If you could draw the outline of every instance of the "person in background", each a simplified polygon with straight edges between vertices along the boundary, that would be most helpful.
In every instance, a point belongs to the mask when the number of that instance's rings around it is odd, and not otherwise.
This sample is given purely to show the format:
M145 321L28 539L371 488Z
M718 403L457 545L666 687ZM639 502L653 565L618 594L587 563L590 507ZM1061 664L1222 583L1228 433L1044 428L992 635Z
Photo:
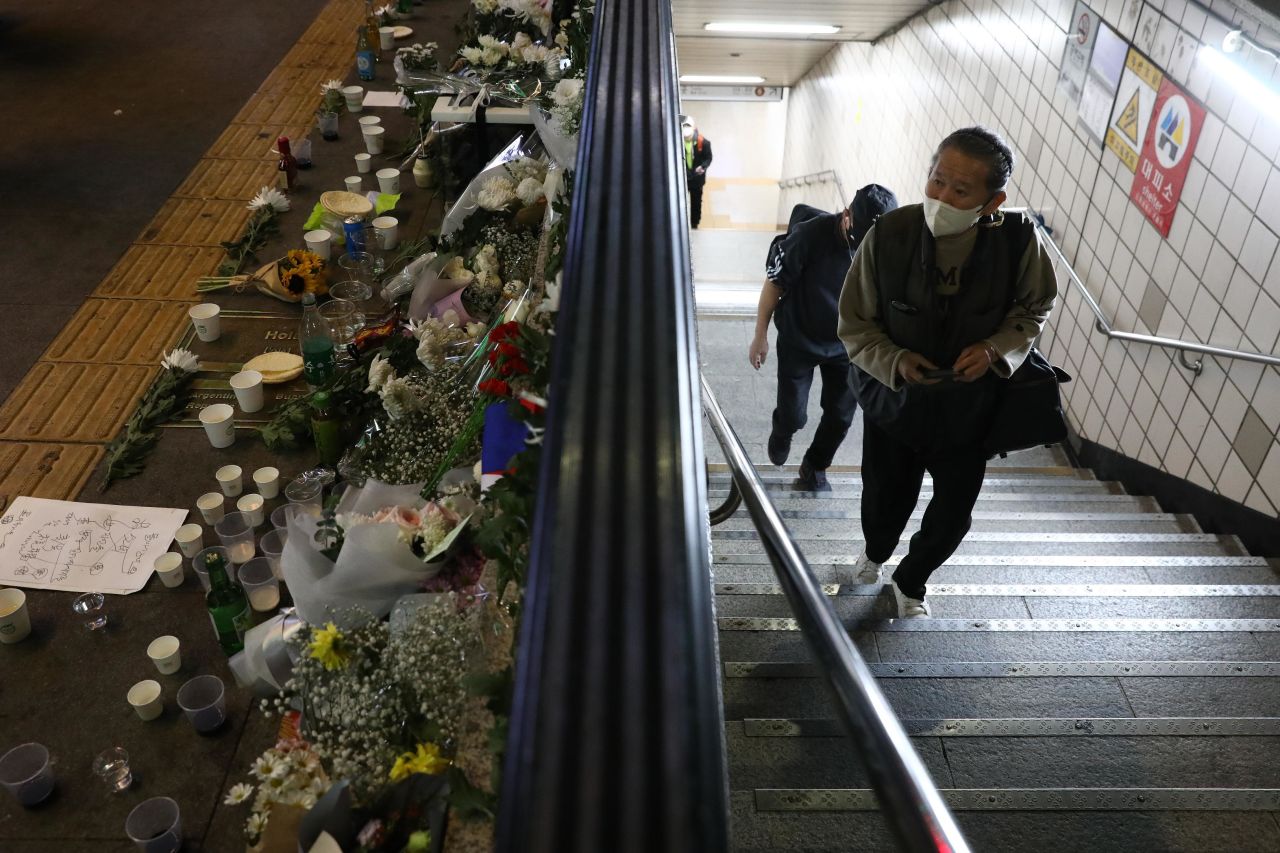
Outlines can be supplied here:
M697 131L695 123L691 117L685 116L682 120L682 132L688 188L690 199L690 224L693 229L697 229L700 223L702 207L702 196L706 178L706 172L712 162L712 150L710 142Z
M848 208L832 215L801 203L793 209L787 233L774 239L766 264L766 278L758 304L755 334L749 349L749 362L758 370L764 364L768 350L768 327L771 316L777 328L777 401L767 446L769 461L782 466L789 456L793 435L806 424L809 395L815 368L822 376L821 406L823 414L810 445L801 462L797 486L807 490L830 490L825 473L851 425L857 405L847 381L848 357L836 333L839 295L853 255L876 217L898 207L895 195L886 188L873 183L858 190Z
M924 472L931 474L934 489L919 528L891 579L899 617L927 617L926 580L957 549L970 527L972 510L982 486L987 458L981 444L990 427L1001 388L999 377L1008 378L1021 364L1051 313L1057 294L1054 267L1029 217L999 212L1015 160L1005 140L982 126L956 130L940 143L931 160L922 203L905 206L881 218L867 235L849 271L840 297L838 334L851 360L850 382L864 414L861 520L865 549L850 573L859 584L881 583L881 567L895 549L918 500Z

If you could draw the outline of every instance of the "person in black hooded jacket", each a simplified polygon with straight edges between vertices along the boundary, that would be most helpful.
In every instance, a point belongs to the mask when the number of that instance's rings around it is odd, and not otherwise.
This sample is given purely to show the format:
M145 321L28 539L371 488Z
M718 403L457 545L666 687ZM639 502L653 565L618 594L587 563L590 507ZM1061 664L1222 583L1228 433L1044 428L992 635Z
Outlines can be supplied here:
M836 333L839 295L852 258L865 234L877 217L897 207L895 194L880 185L871 184L859 189L847 209L829 214L802 203L792 210L787 233L774 239L766 263L766 278L759 301L755 334L749 350L749 361L756 370L764 364L768 350L768 325L771 317L777 327L777 397L767 449L771 463L785 464L794 434L806 424L809 393L815 368L822 374L821 406L824 413L801 463L797 486L809 490L829 490L825 473L851 426L857 404L847 382L848 356Z

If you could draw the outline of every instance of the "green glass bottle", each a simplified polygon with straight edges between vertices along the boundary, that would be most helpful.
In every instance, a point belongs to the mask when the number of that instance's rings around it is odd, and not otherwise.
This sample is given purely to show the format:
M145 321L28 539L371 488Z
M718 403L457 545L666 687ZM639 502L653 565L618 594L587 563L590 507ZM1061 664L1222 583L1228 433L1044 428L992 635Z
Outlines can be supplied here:
M249 603L242 589L231 581L227 573L225 558L220 553L212 552L205 555L205 567L209 576L210 589L206 596L206 604L222 650L229 656L242 651L244 634L253 625Z
M304 292L301 302L303 310L300 338L302 356L304 361L303 374L306 381L312 388L324 385L331 381L336 370L336 358L335 347L329 324L319 312L314 294Z
M333 408L331 395L326 391L318 391L312 396L311 403L312 410L311 421L313 435L320 463L332 467L337 463L342 454L341 429L340 420Z

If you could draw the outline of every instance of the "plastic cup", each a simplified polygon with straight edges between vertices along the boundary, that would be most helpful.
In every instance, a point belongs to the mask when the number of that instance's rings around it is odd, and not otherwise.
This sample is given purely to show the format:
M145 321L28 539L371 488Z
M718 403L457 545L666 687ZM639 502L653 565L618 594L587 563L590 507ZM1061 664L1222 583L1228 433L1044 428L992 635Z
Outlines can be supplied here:
M236 396L237 402L242 412L249 413L260 411L264 406L263 377L260 372L252 370L238 372L230 378L230 384Z
M55 783L47 748L37 743L28 743L12 748L0 758L0 784L23 807L34 806L45 800L52 791Z
M275 499L279 493L279 484L280 472L276 467L266 466L253 471L252 478L257 492L265 499Z
M280 563L282 555L288 536L287 528L281 527L272 530L262 536L258 544L258 550L270 565L274 576L279 579L283 577ZM279 509L287 509L288 505Z
M226 465L219 468L215 473L215 477L219 484L223 494L228 497L236 497L242 493L243 485L243 472L241 467L237 465Z
M84 625L87 630L96 631L104 627L108 621L108 617L105 611L105 596L101 593L94 592L81 595L74 599L72 603L72 610L84 619Z
M395 249L398 243L398 220L394 217L388 216L376 217L372 222L375 232L378 245L380 249L387 250Z
M127 751L120 747L112 747L102 752L93 761L93 773L102 779L112 793L119 793L129 788L133 780Z
M201 303L189 309L188 313L199 339L204 342L216 341L220 336L220 307L212 303Z
M306 479L299 477L290 482L285 490L285 495L291 504L299 506L301 510L317 518L321 512L323 485L318 479Z
M248 517L250 524L255 528L261 526L265 520L265 514L264 510L265 500L261 494L250 493L242 496L237 502L237 510Z
M130 812L125 823L126 834L143 853L175 853L182 847L182 834L179 804L169 797L154 797L141 803Z
M325 229L317 229L305 232L304 237L305 248L322 259L327 261L331 256L331 233Z
M177 697L178 703L197 732L209 732L219 727L225 721L225 693L223 682L218 677L210 675L201 675L188 681L179 689Z
M381 126L381 117L376 115L370 115L368 116L363 116L357 121L363 133L363 128L374 126Z
M157 681L148 679L134 684L127 693L127 701L141 720L150 721L160 716L163 711L162 687Z
M344 97L348 111L355 113L361 112L363 108L364 89L360 86L354 85L345 87L341 91Z
M353 155L356 163L357 172L361 174L366 174L370 172L372 167L372 155L363 152Z
M392 168L384 168L376 172L380 192L385 194L392 195L400 193L400 175L399 170Z
M366 126L362 129L363 137L367 152L372 155L383 153L385 129L377 124L372 126Z
M362 317L358 317L355 305L349 301L338 299L332 299L319 308L320 315L327 321L334 344L343 347L352 342L360 329Z
M380 27L378 30L381 50L390 50L394 48L394 28L390 27Z
M271 613L279 608L281 596L278 579L268 559L259 557L249 561L240 568L238 575L239 581L245 592L251 607L256 613Z
M235 436L234 408L227 404L213 404L201 410L199 417L211 444L215 448L225 448L234 444Z
M0 644L15 644L30 635L30 622L25 593L21 589L7 588L0 591Z
M175 539L183 556L189 559L193 558L203 547L203 529L199 524L189 523L180 527L175 535ZM220 499L215 506L221 508L225 504Z
M246 562L255 555L254 528L248 515L242 512L228 513L214 526L222 545L228 550L231 562L238 565Z
M291 516L308 511L304 507L294 503L289 503L279 507L271 513L270 520L275 529L283 531L287 530L288 522Z
M160 673L164 675L175 674L181 667L181 653L180 640L174 635L164 635L153 640L147 647L147 655Z
M212 546L201 551L192 560L192 566L204 590L208 592L211 587L206 566L206 559L209 554L214 553L220 554L227 568L231 581L235 579L234 565L230 558L230 550L222 546Z
M176 588L181 586L184 580L183 555L177 552L167 552L154 560L154 568L163 585L168 588Z
M349 176L344 179L345 191L357 194L361 194L362 190L362 178L358 175L353 176Z
M224 495L219 492L209 492L204 494L197 500L196 504L206 524L213 525L224 516L225 511L224 507L225 501Z

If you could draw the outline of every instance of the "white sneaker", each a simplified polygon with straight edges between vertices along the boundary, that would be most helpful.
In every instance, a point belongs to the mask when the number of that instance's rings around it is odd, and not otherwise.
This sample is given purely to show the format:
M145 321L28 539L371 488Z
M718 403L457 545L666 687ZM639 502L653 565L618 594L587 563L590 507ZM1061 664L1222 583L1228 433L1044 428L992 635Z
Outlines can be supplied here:
M882 564L873 562L863 552L855 565L846 570L843 566L839 571L841 579L838 589L839 594L852 594L854 585L872 585L881 583L881 572Z
M897 607L898 618L927 618L931 616L929 604L925 600L912 598L904 594L895 583L891 583Z

